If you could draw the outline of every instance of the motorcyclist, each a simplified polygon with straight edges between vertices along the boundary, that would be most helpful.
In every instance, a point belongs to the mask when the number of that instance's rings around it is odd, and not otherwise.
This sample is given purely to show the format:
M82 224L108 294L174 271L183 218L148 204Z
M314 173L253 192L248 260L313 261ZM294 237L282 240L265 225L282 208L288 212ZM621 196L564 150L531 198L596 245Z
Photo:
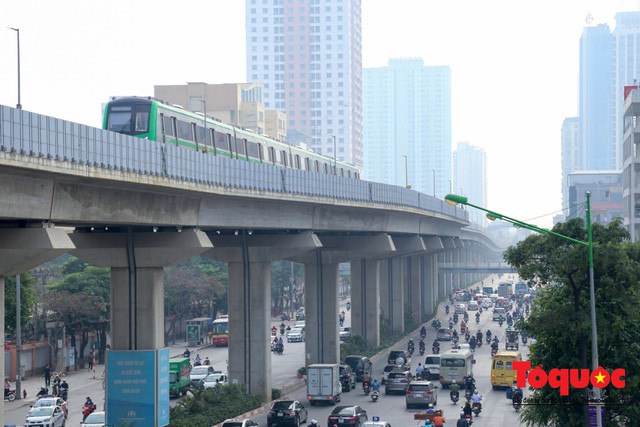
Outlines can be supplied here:
M489 341L491 340L491 338L492 334L490 330L488 329L486 333L486 336Z
M463 413L466 419L467 415L471 420L473 416L472 413L472 409L470 404L468 401L465 404L464 408L463 406Z
M448 314L449 314L449 312L450 308L448 304L446 304L445 307L445 313Z
M468 343L469 343L469 346L472 351L475 350L476 346L476 340L474 339L470 339Z
M422 338L426 337L427 331L425 326L423 325L420 330L420 334L421 338Z
M36 395L37 398L44 396L48 394L48 389L45 387L41 387L39 391Z
M522 404L523 398L523 390L517 386L517 382L515 380L514 383L512 387L513 391L512 398L512 402L514 406L518 406L518 407Z
M466 321L463 320L460 325L460 329L461 333L464 333L466 329L467 326Z
M96 407L96 406L92 401L90 397L87 397L82 410L83 418L83 422L84 422L88 415L95 411Z
M409 339L407 346L407 351L408 351L410 355L412 355L415 349L415 347L414 343L412 339Z
M483 338L483 332L482 334L481 330L478 330L476 334L476 339L480 341L478 342L482 342Z
M467 312L466 311L463 315L463 318L465 322L468 322L469 318L469 316Z
M475 389L475 380L473 377L469 376L466 380L465 388L469 391L474 391Z
M418 365L416 368L416 377L418 378L423 378L424 368L421 363L418 363Z
M498 319L499 326L502 326L504 322L504 319L502 315L500 315Z
M420 342L419 340L419 350L421 355L424 354L426 347L424 340L424 339L421 338Z
M453 330L452 335L452 339L459 339L459 338L458 334L456 330Z
M467 427L466 415L463 411L460 415L460 418L457 420L456 427Z
M284 335L285 331L285 326L287 326L283 323L281 323L280 326L280 334L283 335Z
M457 313L454 313L453 317L453 321L454 323L458 323L459 318Z
M201 357L199 355L198 353L194 359L194 362L198 364L201 364Z
M190 354L191 354L190 350L188 348L184 350L183 356L186 358L190 358Z
M477 324L480 320L480 314L479 312L475 315L476 320Z
M452 380L452 382L450 386L450 397L453 402L454 400L454 404L458 399L459 401L459 393L460 385L456 383L456 380Z
M205 359L203 363L205 365L210 365L210 359L207 357L205 357Z
M481 404L482 397L478 392L476 389L471 397L472 408L474 406L478 406L481 413L482 407L482 402Z
M4 387L4 396L6 397L10 391L11 387L11 384L8 378L5 378Z
M371 385L369 379L370 378L364 378L362 382L363 392L367 395L369 394Z
M377 379L375 377L371 385L371 389L376 392L379 393L380 389L380 385Z
M60 392L60 396L66 401L68 396L68 392L69 386L65 379L63 380L59 388Z
M438 340L437 341L437 337L432 344L432 349L438 348L437 349L441 348L440 347L440 344Z

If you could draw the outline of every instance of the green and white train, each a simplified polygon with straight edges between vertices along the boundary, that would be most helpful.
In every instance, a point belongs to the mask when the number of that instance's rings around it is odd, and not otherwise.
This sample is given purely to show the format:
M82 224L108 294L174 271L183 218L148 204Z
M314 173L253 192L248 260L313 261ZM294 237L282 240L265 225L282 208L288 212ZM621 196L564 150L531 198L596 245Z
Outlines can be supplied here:
M187 111L177 106L168 105L151 97L113 97L104 108L103 129L146 139L193 149L208 155L223 156L240 160L263 163L283 167L360 179L360 171L354 165L321 155L308 148L287 144L242 128L223 123L216 119Z

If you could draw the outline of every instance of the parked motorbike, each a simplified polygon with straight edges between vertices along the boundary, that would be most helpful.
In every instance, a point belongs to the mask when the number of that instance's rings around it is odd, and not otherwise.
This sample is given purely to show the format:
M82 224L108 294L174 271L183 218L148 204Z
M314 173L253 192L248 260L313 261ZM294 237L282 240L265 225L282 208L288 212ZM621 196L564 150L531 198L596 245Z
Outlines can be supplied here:
M5 401L9 401L11 402L15 400L16 398L16 390L14 389L15 390L10 390L5 394L4 399Z

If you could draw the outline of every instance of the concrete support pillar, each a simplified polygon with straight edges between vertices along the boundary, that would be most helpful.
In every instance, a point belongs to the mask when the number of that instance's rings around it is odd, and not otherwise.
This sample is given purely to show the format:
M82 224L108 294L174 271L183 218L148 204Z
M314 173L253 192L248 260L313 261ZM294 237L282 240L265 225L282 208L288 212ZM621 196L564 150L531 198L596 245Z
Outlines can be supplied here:
M388 258L380 261L380 308L382 317L385 318L390 329L392 329L393 321L393 291L392 286L393 282L392 273L393 269L392 262L392 258Z
M322 254L318 249L314 262L305 263L305 302L306 324L306 353L305 360L306 364L319 363L339 363L338 304L338 285L337 281L339 262L323 263ZM352 300L352 308L356 305Z
M129 286L131 277L128 268L114 268L111 271L111 349L116 350L151 350L164 348L164 269L160 267L135 269L136 283L137 287L135 292L130 292Z
M444 273L443 269L438 268L437 275L438 273L437 288L436 299L436 303L442 300L446 294L446 289L447 287L446 282L448 278L448 274ZM446 263L447 257L446 251L440 253L437 255L438 259L438 264L440 265Z
M404 309L405 305L403 279L404 275L403 272L404 268L403 258L396 257L391 259L392 279L391 285L392 293L392 315L391 319L392 325L392 330L403 333L404 331Z
M425 310L424 311L426 318L429 318L433 316L437 298L437 276L436 272L437 254L429 254L422 256L422 260L421 265L423 269L423 274L422 278L423 284L423 302Z
M422 281L420 262L420 256L413 256L407 258L407 266L409 282L409 286L411 290L411 295L412 297L410 302L414 316L414 320L419 324L421 324L423 320L422 292L421 279Z
M350 261L351 281L351 319L352 335L358 335L364 338L365 336L365 299L364 294L366 286L364 266L365 260L363 259Z
M270 281L270 262L229 262L228 267L229 337L229 377L231 382L245 384L251 393L263 396L270 396L271 390L271 352L267 350L269 346L268 334L270 319L271 288ZM233 353L230 349L236 349Z
M352 332L361 335L366 341L368 347L373 348L378 347L380 342L379 309L379 266L380 262L378 260L364 259L351 262L352 280Z
M0 329L3 330L3 334L0 338L0 344L3 349L0 353L0 367L2 367L4 373L3 377L5 378L8 376L6 372L4 372L5 364L4 338L5 324L4 316L5 310L4 311L5 303L5 278L2 276L0 276L0 305L3 309L2 311L2 315L0 315ZM0 405L0 426L4 426L4 398Z

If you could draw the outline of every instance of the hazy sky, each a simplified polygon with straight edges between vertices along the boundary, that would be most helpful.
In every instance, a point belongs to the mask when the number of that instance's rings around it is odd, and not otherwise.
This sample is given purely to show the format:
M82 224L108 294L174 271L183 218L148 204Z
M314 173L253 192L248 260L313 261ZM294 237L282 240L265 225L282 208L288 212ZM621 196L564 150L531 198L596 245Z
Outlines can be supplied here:
M586 24L608 23L613 30L615 12L640 10L640 0L539 0L535 1L503 0L487 1L469 0L363 0L363 66L370 67L385 66L389 58L421 57L427 65L450 65L452 72L452 148L461 140L485 148L488 157L489 209L543 226L551 226L551 214L561 210L560 131L563 118L577 115L579 38ZM2 0L0 19L0 104L15 106L17 99L16 33L5 27L20 27L21 57L21 100L23 109L99 127L101 104L111 95L153 95L153 85L204 81L208 83L245 82L244 0L168 1Z

